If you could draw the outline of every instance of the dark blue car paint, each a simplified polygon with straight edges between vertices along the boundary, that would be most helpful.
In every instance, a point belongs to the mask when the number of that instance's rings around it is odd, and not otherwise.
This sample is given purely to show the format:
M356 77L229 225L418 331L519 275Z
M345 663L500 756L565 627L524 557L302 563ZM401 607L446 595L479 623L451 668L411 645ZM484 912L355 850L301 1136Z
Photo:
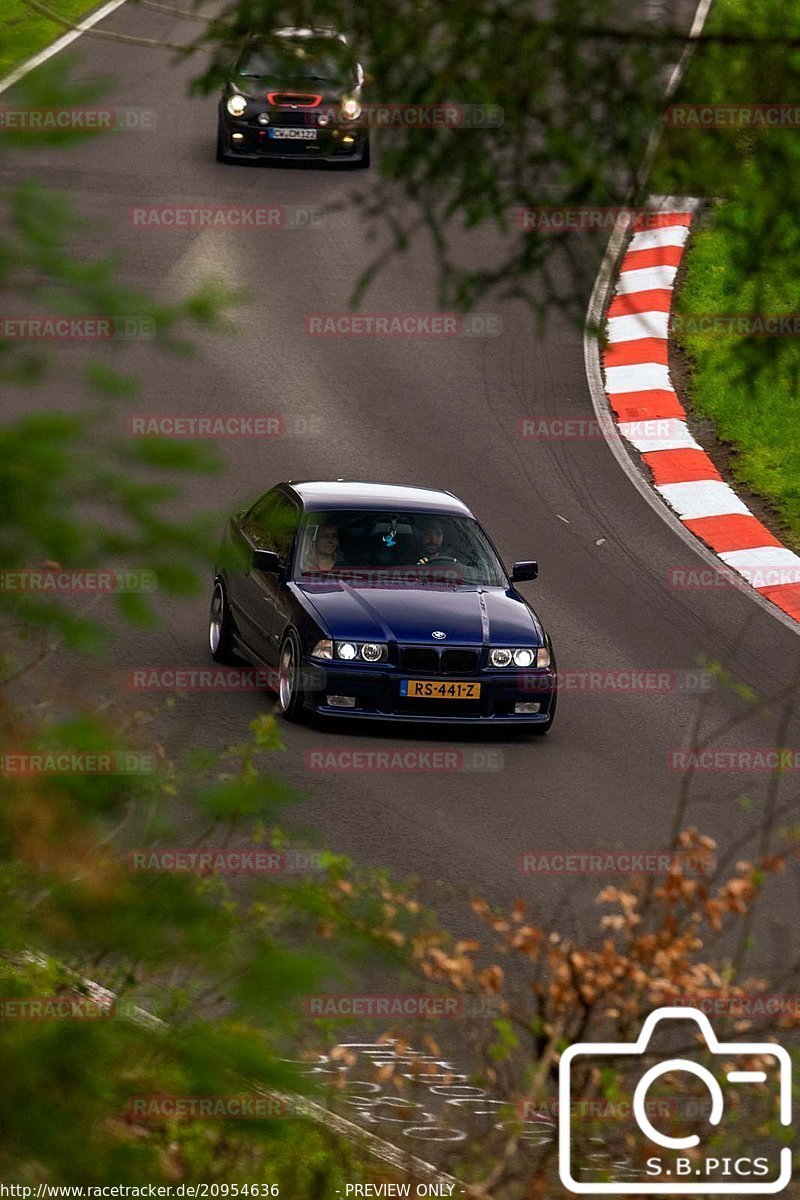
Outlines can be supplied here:
M306 706L319 713L358 719L414 721L449 724L549 725L556 705L555 660L551 643L534 611L509 581L505 587L423 585L419 587L357 586L339 579L306 582L292 580L292 552L279 575L252 569L247 541L240 528L240 513L227 525L226 544L237 547L242 566L231 569L229 552L213 576L224 585L233 621L236 651L251 664L275 668L285 636L294 631L302 651L302 675ZM283 483L273 490L294 501L303 513L354 509L418 511L473 517L467 506L449 493L401 486L336 482ZM398 665L399 647L472 648L480 656L474 673L434 675L448 681L481 682L481 702L407 702L399 695L402 678L428 678L431 672L409 670ZM389 643L390 661L376 664L312 659L310 652L319 639ZM552 657L550 669L493 668L487 663L490 646L548 646ZM324 700L329 695L356 696L357 708L329 707ZM540 701L539 714L515 714L510 710L516 701ZM435 642L432 631L444 632L447 638Z

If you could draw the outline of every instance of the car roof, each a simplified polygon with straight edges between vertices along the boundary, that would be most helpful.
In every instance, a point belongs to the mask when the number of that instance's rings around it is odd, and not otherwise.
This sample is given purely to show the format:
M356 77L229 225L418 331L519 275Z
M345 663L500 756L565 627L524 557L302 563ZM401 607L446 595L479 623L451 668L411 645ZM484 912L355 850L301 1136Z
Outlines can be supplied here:
M340 480L322 481L288 481L286 485L296 493L306 510L357 509L376 509L431 512L470 517L471 513L465 504L449 492L410 485Z

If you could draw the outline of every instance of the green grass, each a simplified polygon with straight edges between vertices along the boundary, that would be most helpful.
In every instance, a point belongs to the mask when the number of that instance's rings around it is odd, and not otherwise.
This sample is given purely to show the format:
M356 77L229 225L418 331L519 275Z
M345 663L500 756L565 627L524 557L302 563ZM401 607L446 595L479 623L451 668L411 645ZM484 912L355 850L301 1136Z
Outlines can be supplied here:
M797 182L800 177L800 131L796 128L764 130L719 128L708 130L666 129L650 187L655 192L720 198L714 206L714 225L694 237L685 260L686 278L675 299L675 312L681 316L800 313L797 265L800 260L800 225L797 220ZM689 356L691 372L687 398L692 413L714 420L718 436L735 449L730 464L734 482L741 482L773 504L787 541L800 549L800 338L684 333L675 338ZM762 44L756 47L701 47L694 56L676 102L730 104L797 103L798 54L784 46ZM800 10L794 0L716 0L706 31L794 37L800 33Z
M24 0L2 0L0 7L0 78L6 75L22 62L43 49L67 31L61 23L51 20L28 7ZM54 0L52 7L67 20L75 21L99 6L83 0Z
M692 366L689 401L693 412L714 419L718 436L737 449L730 466L736 478L772 502L796 546L800 546L800 337L745 337L733 334L681 333L676 340L688 352ZM780 270L772 282L757 280L744 274L737 251L738 237L730 228L735 212L720 213L720 226L697 235L687 257L687 277L676 299L675 312L686 317L711 314L800 312L797 286ZM799 246L795 245L793 259L796 263Z

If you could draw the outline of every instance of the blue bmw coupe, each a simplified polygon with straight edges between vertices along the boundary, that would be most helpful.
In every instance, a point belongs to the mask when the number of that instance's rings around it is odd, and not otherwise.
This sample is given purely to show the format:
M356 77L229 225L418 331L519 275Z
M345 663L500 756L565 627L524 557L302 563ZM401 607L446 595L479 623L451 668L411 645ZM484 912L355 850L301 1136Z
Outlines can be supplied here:
M267 671L278 697L278 708L287 719L298 719L304 710L331 716L381 720L523 726L542 734L551 727L557 706L556 667L552 643L535 612L514 586L537 577L537 562L517 562L508 576L494 547L466 505L450 493L408 486L358 482L325 481L281 483L229 521L214 574L209 624L210 651L217 662L244 660Z

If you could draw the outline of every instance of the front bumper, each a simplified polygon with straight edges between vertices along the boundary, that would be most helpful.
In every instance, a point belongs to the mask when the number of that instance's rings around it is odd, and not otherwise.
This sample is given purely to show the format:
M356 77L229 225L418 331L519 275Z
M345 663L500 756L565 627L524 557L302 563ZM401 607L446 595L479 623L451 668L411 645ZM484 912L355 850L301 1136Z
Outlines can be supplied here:
M393 666L371 668L345 667L338 663L324 663L304 656L302 663L302 675L306 707L321 715L366 719L449 724L542 725L551 721L556 705L556 675L554 670L513 671L483 670L473 675L439 677L445 683L481 683L479 700L411 699L400 695L401 680L415 678L414 674ZM342 707L328 703L329 696L346 696L355 698L354 707ZM539 703L539 712L514 713L516 703Z
M251 120L237 120L221 110L219 118L219 131L222 151L227 157L245 160L272 159L287 161L358 162L364 158L368 144L368 130L340 127L310 129L306 126L282 127L278 125L262 126ZM290 136L272 136L276 129ZM311 131L316 135L311 140L303 135Z

